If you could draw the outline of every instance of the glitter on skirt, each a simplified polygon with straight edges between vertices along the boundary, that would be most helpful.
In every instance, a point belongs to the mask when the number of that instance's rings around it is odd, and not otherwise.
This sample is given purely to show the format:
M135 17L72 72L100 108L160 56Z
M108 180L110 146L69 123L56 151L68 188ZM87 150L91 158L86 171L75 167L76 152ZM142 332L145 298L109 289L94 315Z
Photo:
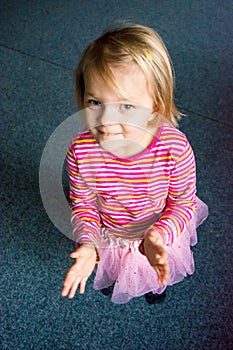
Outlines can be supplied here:
M151 291L160 294L164 291L166 287L182 281L188 275L194 274L194 261L191 249L197 242L197 235L196 228L205 220L208 215L208 207L197 197L197 210L188 226L180 235L171 246L166 246L170 271L170 273L166 286L158 285L157 274L148 261L146 257L139 252L139 247L141 240L130 240L108 234L105 229L99 250L101 260L96 269L96 274L94 282L94 289L99 290L110 286L115 283L112 295L112 302L121 304L126 303L132 298L141 296Z

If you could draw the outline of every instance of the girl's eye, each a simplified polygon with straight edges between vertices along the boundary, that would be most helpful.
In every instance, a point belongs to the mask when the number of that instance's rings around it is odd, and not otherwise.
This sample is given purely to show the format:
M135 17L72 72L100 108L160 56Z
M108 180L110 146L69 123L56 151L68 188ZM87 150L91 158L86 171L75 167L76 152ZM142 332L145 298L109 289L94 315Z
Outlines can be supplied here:
M95 108L101 106L101 102L97 100L91 99L90 98L87 102L87 105L92 108Z
M134 109L134 106L130 104L121 104L120 106L120 110L124 111L128 111Z

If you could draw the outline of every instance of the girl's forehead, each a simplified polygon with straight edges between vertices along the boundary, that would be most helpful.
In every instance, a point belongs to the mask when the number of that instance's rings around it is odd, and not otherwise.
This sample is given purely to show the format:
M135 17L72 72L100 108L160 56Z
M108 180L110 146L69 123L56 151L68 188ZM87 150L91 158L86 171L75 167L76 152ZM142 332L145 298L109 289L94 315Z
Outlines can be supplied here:
M123 92L122 94L121 91L121 87L115 81L114 77L109 78L108 76L104 76L97 71L89 71L86 75L84 79L85 87L85 92L84 90L85 95L89 95L95 98L106 99L110 99L112 103L115 99L120 98L118 99L125 97Z
M113 82L114 80L110 73L106 74L100 73L97 69L91 68L86 71L84 75L85 92L90 92L92 93L99 90L104 90L108 89L108 90L112 89Z
M96 69L91 69L86 71L86 75L84 79L85 85L85 96L90 95L96 98L101 100L101 102L108 103L115 102L121 100L125 100L133 102L135 104L144 106L151 109L153 105L153 98L149 90L147 80L143 72L137 64L119 65L115 65L109 66L109 71L105 72L101 72Z
M108 74L112 74L115 71L127 71L125 70L131 71L135 69L140 69L139 65L134 61L129 61L110 62L106 62L102 61L93 63L88 65L86 68L86 73L98 75Z
M142 83L146 82L146 78L141 68L136 63L132 63L110 64L106 65L103 69L99 69L98 67L94 66L88 67L84 75L84 80L85 84L96 83L105 83L109 87L114 87L123 85L130 80L135 82Z

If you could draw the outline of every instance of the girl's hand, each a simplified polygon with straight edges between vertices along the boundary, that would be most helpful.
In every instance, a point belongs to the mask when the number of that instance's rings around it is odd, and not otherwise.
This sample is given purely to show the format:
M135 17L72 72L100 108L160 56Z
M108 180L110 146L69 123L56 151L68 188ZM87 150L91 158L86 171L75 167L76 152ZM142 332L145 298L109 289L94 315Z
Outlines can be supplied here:
M64 296L68 296L70 299L74 297L77 289L80 284L80 294L84 294L87 280L92 273L94 269L96 262L96 251L94 246L82 244L72 253L71 253L70 257L76 259L75 263L72 265L67 274L64 281L64 284L61 295Z
M158 275L158 283L162 285L165 285L169 276L169 267L167 257L167 253L164 247L164 243L162 237L156 230L152 229L146 233L144 238L143 245L144 253L152 267L154 268Z

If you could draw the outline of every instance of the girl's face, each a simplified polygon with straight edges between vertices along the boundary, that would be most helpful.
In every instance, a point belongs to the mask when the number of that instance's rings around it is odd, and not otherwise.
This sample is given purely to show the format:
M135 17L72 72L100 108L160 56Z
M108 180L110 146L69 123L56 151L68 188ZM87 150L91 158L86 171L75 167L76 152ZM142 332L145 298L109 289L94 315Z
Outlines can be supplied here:
M129 64L125 66L110 66L113 76L120 93L115 90L110 88L102 78L95 72L89 71L85 78L85 87L84 102L86 123L92 134L102 147L120 156L128 157L138 153L149 145L155 136L156 130L151 128L151 122L154 118L155 109L154 102L148 91L146 78L140 68L135 64Z

